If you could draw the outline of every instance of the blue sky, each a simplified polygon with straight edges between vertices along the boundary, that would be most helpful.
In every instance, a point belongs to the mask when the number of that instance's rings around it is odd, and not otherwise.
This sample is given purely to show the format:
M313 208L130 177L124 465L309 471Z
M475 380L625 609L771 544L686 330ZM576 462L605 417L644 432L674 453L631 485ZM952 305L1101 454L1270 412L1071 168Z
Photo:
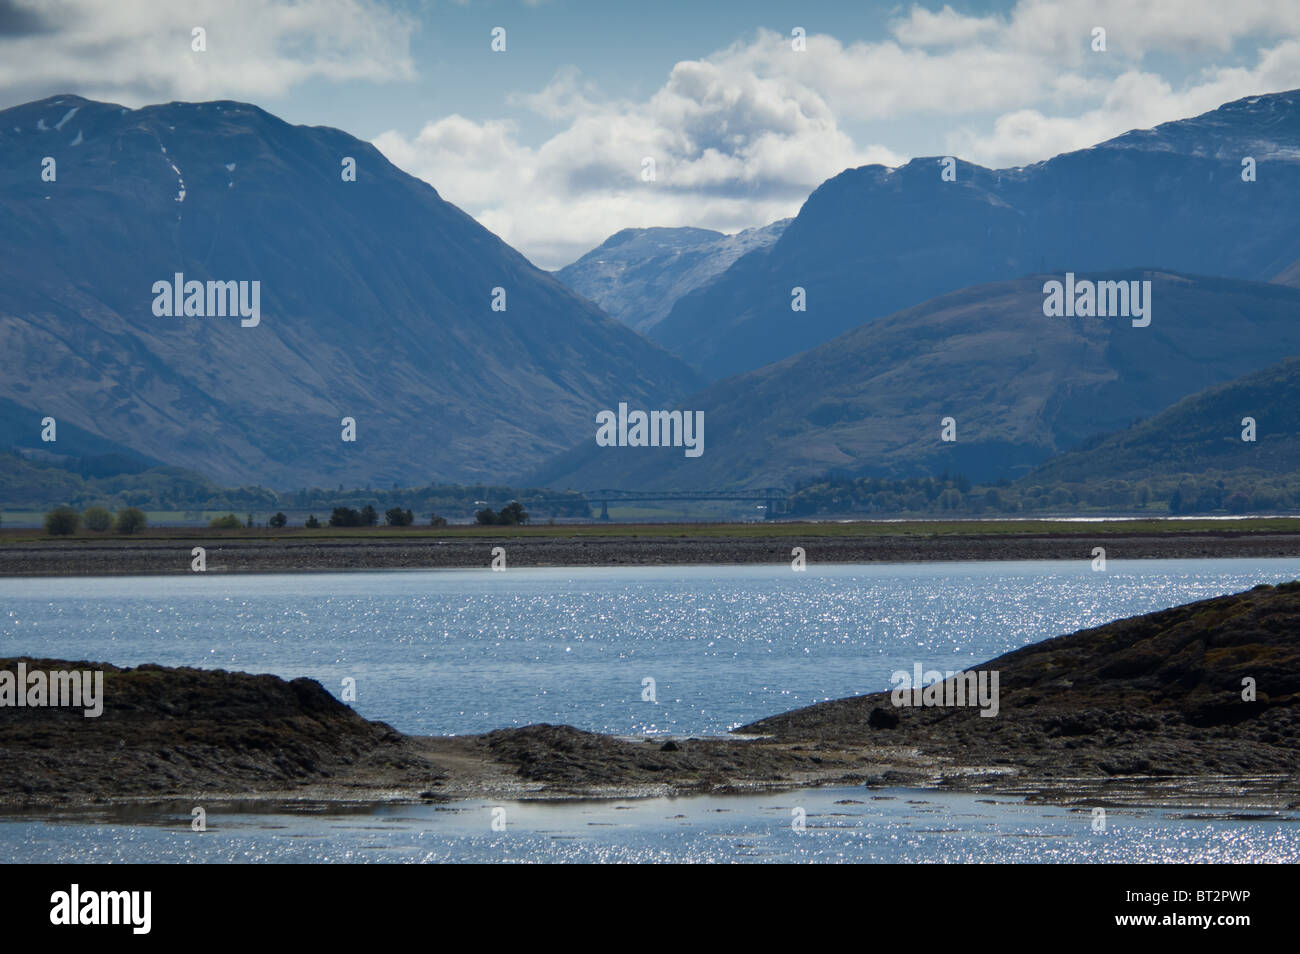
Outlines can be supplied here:
M1202 112L1242 96L1300 87L1300 4L1290 0L1011 0L963 3L775 2L536 0L0 0L0 107L66 92L138 106L161 101L227 98L251 101L293 122L336 126L377 144L397 165L422 178L545 268L564 265L624 226L695 225L731 232L793 214L818 183L847 167L873 162L895 165L918 155L955 155L990 166L1024 165L1137 128ZM506 29L506 52L491 51L492 28ZM192 50L192 29L206 29L207 50ZM1106 50L1094 50L1093 30L1106 30ZM646 158L655 159L655 181L641 178ZM791 45L795 26L806 31L805 49Z

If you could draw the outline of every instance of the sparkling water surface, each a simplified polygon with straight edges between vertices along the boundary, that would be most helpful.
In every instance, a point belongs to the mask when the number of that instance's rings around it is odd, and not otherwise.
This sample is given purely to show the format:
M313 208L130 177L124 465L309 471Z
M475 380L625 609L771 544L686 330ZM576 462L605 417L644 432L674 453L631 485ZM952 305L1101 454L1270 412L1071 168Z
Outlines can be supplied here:
M405 571L237 576L0 579L0 655L33 655L134 665L147 662L313 677L340 696L344 678L356 679L358 712L410 733L461 734L544 721L627 735L716 735L742 723L817 701L889 688L889 673L914 666L954 671L1051 636L1182 603L1300 577L1300 559L1114 561L1097 573L1086 557L1076 561L833 566L676 567ZM986 803L967 795L922 793L875 801L878 792L826 790L793 794L574 805L509 805L507 833L491 832L485 805L367 809L364 815L209 816L212 831L190 833L188 814L170 825L0 820L0 856L16 860L1102 860L1300 860L1295 826L1286 814L1269 821L1189 820L1158 812L1127 816L1102 835L1091 832L1088 817L1058 809ZM809 825L801 835L790 828L790 806L805 806Z
M1293 863L1300 858L1300 815L1285 811L1265 820L1233 821L1210 812L1109 810L1104 831L1094 831L1090 812L954 793L889 789L834 788L781 793L597 802L461 802L448 805L393 805L344 813L334 810L296 814L207 813L208 831L193 833L188 812L96 824L0 820L0 850L15 860L42 862L299 863L408 862L714 862L1175 863ZM492 830L494 808L504 810L505 831ZM804 830L795 830L793 810L804 811Z
M1300 560L1113 561L1100 573L1085 558L1075 563L971 563L810 567L803 573L784 566L397 571L292 575L0 579L0 655L33 655L134 665L148 662L313 677L340 697L344 678L356 679L356 710L411 734L463 734L544 721L611 733L707 735L813 702L890 688L889 674L921 662L927 669L956 670L1051 636L1191 601L1300 577ZM655 703L643 701L646 679L654 679Z

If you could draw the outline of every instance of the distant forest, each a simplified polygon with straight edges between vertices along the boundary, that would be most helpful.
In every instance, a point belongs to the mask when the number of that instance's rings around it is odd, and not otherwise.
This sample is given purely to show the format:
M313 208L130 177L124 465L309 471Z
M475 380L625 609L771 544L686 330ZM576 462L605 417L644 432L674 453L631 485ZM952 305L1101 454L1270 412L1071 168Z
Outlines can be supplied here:
M440 484L414 488L306 488L282 493L256 486L224 488L191 471L173 467L127 468L130 472L104 473L122 464L102 458L85 458L58 464L28 459L16 453L0 453L0 509L42 511L65 505L80 509L97 505L115 511L131 506L147 511L183 512L197 520L202 512L224 510L239 514L281 511L313 511L324 521L337 506L360 510L369 505L381 513L397 507L412 510L417 524L427 524L432 514L470 521L484 504L499 509L514 500L528 500L528 508L535 516L580 517L591 515L587 501L579 494L495 485Z
M191 471L171 467L127 468L135 472L104 473L124 465L119 459L85 458L58 464L28 459L16 453L0 453L0 510L43 511L59 506L181 512L196 520L206 510L238 513L314 512L324 521L335 507L412 510L417 524L426 524L432 514L470 522L481 507L501 508L513 500L524 501L534 517L592 517L589 501L579 492L480 484L442 484L411 488L305 488L282 493L256 486L224 488ZM1074 482L1004 481L978 486L959 474L897 479L873 477L825 477L797 486L778 513L785 516L858 515L862 516L1047 514L1051 513L1232 514L1300 511L1300 474L1234 470L1199 474L1156 475L1140 480L1095 478Z
M1198 474L1152 476L1139 481L1107 478L1073 482L1037 483L1000 481L996 484L976 486L960 475L901 479L869 478L816 480L800 486L788 499L789 516L807 516L831 514L894 515L931 514L945 515L1081 513L1236 514L1300 510L1300 475L1236 470Z

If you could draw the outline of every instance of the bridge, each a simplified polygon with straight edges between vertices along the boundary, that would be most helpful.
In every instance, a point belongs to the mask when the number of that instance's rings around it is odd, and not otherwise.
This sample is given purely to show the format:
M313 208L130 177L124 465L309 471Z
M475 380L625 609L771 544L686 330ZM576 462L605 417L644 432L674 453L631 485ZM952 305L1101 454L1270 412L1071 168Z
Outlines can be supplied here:
M659 503L713 501L735 501L762 504L765 508L765 518L769 519L784 511L790 492L786 488L771 487L749 490L702 490L656 491L607 489L588 490L580 493L591 504L600 503L600 520L609 520L608 507L609 503ZM521 500L525 505L552 502L573 501L572 497L557 497L541 495Z

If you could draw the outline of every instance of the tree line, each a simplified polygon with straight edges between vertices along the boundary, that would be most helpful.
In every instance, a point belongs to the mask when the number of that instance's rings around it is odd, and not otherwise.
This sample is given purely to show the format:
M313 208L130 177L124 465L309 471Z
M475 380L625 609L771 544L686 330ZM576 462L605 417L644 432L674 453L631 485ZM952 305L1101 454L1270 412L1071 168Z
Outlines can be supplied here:
M1157 475L1138 480L1104 478L1070 482L999 481L976 486L964 476L945 473L938 477L884 478L823 478L798 486L787 501L787 513L792 516L856 513L882 515L1016 515L1064 512L1134 513L1181 515L1235 514L1300 511L1300 474L1245 471Z
M71 507L64 506L55 508L45 514L43 522L46 532L51 535L72 535L82 527L96 533L105 533L111 529L123 535L135 534L147 526L147 515L136 507L126 507L113 514L104 507L92 506L81 512Z

